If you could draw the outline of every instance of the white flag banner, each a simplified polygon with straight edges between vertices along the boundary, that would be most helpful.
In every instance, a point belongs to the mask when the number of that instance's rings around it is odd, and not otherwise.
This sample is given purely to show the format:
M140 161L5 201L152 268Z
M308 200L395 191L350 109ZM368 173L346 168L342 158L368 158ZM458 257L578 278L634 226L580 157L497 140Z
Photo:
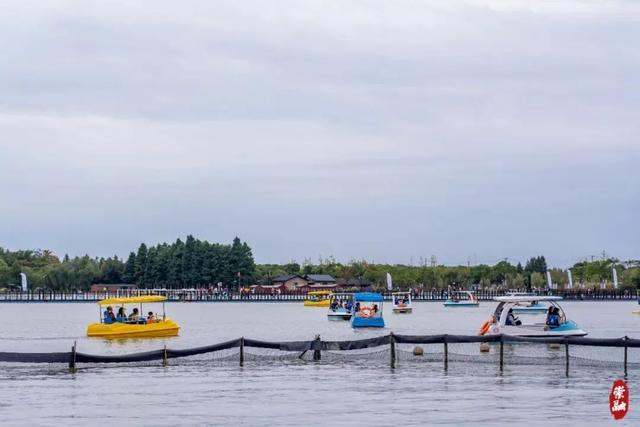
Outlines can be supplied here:
M572 289L573 288L573 284L572 273L570 269L568 271L568 278L569 282L568 285L568 289Z
M390 273L387 273L386 275L387 289L390 291L394 290L393 289L392 277Z
M553 285L551 277L551 274L549 270L548 269L546 273L547 281L547 285L549 289L553 289Z
M613 270L613 274L614 288L617 289L618 289L618 278L617 271L614 265Z
M23 292L26 292L27 290L27 277L25 273L20 273L21 279L21 288Z

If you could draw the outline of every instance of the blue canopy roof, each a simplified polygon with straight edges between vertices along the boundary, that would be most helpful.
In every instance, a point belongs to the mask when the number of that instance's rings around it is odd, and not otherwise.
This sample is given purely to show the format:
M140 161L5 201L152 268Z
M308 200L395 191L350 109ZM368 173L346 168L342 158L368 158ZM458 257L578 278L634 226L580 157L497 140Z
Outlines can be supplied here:
M364 293L355 293L353 297L354 301L363 301L380 302L384 301L382 295L377 293L366 292Z

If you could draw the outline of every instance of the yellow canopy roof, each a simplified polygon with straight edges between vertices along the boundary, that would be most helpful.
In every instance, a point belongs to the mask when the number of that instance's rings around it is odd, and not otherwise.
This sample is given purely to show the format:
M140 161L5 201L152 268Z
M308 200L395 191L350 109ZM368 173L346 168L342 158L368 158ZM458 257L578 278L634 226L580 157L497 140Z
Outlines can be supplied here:
M157 295L145 295L143 296L126 297L122 297L110 298L104 299L98 302L99 305L111 305L123 304L146 303L164 302L167 298L165 296Z

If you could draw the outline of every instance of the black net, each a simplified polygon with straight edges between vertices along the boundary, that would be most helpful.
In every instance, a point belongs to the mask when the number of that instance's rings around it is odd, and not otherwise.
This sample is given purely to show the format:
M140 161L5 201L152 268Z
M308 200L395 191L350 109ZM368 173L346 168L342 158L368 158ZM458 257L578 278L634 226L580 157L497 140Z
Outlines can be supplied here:
M301 363L312 361L322 363L363 362L385 365L432 363L450 367L465 363L481 363L501 366L544 365L567 369L578 369L582 367L604 367L628 371L640 369L640 340L623 338L609 339L581 338L528 338L508 336L412 335L389 335L371 338L345 341L322 341L320 337L307 341L272 342L240 338L212 345L186 349L174 349L164 348L152 351L119 355L93 355L80 352L36 353L0 352L0 363L58 364L63 363L73 366L135 364L146 365L178 365L224 363L270 363L274 361Z

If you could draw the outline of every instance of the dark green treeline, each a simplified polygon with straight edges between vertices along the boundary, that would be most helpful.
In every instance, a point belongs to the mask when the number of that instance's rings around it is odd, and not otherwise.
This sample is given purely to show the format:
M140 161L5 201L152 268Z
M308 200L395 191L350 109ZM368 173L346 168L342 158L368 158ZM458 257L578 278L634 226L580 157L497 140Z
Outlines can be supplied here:
M67 256L61 261L49 251L7 251L0 248L0 289L10 283L20 283L19 272L25 272L28 276L30 288L39 287L60 290L87 290L92 284L125 283L134 283L143 288L176 288L207 287L221 282L227 286L239 286L251 284L255 281L255 265L251 249L247 244L236 237L231 244L212 243L196 239L189 234L184 242L180 239L171 244L165 243L149 247L143 243L136 252L131 252L126 261L115 256L111 258L92 258L87 256L71 258Z
M410 287L436 288L477 286L483 288L498 286L508 288L545 287L547 264L543 256L532 257L523 265L502 261L492 265L446 266L433 262L420 265L376 264L365 261L338 262L331 257L314 262L255 265L251 248L237 237L231 244L210 243L187 236L185 242L179 239L171 244L165 243L149 247L143 243L124 260L117 257L95 258L88 256L60 259L48 250L27 250L11 251L0 249L0 289L20 283L19 272L26 272L30 289L41 288L60 290L86 290L93 284L134 283L143 288L192 288L215 286L218 282L229 288L257 284L270 284L273 277L285 274L328 274L336 278L366 278L377 290L385 289L386 272L392 273L395 287L406 289ZM581 283L589 287L598 286L603 282L610 286L612 282L612 270L615 266L622 287L640 287L640 261L620 262L614 258L575 263L571 268L575 285ZM550 268L552 280L562 287L568 280L567 269Z
M501 261L493 265L448 266L424 263L421 265L375 264L364 261L352 261L346 264L337 262L331 257L313 263L307 260L301 265L295 262L282 265L274 264L265 264L256 266L256 277L259 283L268 283L270 278L284 274L329 274L336 278L363 278L372 283L374 288L381 290L386 289L386 272L392 275L394 286L404 289L417 287L428 289L452 286L467 288L474 286L482 288L497 286L507 289L522 289L530 287L542 288L546 286L546 272L548 267L544 256L537 256L529 259L523 267L520 263L514 265L506 261ZM630 261L622 264L616 258L586 262L580 262L571 267L574 284L583 284L590 287L598 286L604 281L608 286L612 284L612 269L615 264L621 287L640 287L640 261ZM561 286L568 282L567 269L549 268L553 282Z

